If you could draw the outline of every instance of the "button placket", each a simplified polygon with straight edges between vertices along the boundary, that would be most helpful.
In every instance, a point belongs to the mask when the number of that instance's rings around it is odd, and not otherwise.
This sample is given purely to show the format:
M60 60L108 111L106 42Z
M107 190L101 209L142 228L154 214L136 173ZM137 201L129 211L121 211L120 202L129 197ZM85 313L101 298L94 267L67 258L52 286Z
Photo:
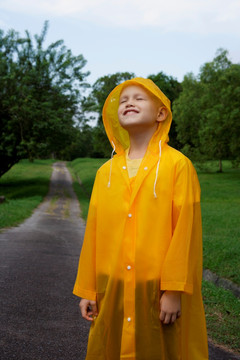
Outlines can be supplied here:
M128 207L126 214L126 224L124 240L123 264L124 272L124 297L123 301L124 305L124 324L122 332L122 339L126 339L126 341L129 341L129 334L130 328L134 333L135 319L135 273L134 269L135 261L135 210L134 205Z

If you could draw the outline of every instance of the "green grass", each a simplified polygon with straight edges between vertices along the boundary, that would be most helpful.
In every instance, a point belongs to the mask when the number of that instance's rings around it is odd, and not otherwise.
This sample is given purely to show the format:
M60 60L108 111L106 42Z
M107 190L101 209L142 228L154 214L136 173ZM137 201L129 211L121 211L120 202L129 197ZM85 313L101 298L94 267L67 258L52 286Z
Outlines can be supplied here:
M16 164L6 173L0 178L0 195L4 195L6 199L5 203L0 204L0 228L5 228L19 224L31 215L33 211L42 201L45 195L47 194L49 186L49 182L52 171L51 165L55 161L51 160L35 160L34 162L30 162L27 160L23 160Z
M198 173L202 191L202 207L203 231L204 267L207 268L221 276L227 278L240 285L240 243L239 245L240 233L239 219L240 213L240 170L227 169L225 173Z
M216 287L215 285L206 281L203 281L203 297L206 316L208 335L214 342L218 344L222 344L231 349L240 352L240 336L239 338L240 328L239 322L240 314L240 299L236 298L231 292L221 288Z
M80 204L81 211L81 215L86 221L88 210L90 197L96 173L98 169L101 165L107 161L106 159L79 158L68 163L68 167L71 173L73 180L73 184L74 190L79 200ZM79 184L79 178L82 184Z

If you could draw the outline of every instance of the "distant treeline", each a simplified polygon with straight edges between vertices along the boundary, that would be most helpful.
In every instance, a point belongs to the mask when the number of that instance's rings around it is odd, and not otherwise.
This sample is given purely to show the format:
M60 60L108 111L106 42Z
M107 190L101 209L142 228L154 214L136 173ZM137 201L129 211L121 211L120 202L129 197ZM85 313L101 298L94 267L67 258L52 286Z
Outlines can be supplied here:
M53 157L68 160L80 157L110 157L111 148L103 127L101 114L104 101L111 90L122 81L132 78L135 74L127 72L103 76L96 81L92 87L87 83L88 72L83 71L86 61L82 55L74 56L71 51L65 47L63 41L59 40L44 48L49 22L45 22L42 33L33 37L26 30L25 37L21 37L16 31L12 30L5 34L0 29L0 176L22 158L36 159ZM172 101L173 122L170 134L170 145L182 151L193 160L218 159L221 167L221 159L229 159L237 164L240 160L240 64L233 64L229 59L227 50L219 49L213 61L203 64L197 77L190 73L186 75L182 83L160 71L157 75L148 75ZM88 124L92 114L97 115L97 124L93 128Z

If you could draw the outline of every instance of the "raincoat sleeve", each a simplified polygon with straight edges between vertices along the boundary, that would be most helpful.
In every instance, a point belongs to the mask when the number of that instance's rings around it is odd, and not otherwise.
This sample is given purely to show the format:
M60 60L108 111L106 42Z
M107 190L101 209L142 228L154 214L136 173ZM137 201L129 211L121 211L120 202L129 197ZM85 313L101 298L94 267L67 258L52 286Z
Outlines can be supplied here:
M98 179L99 177L97 172L94 184L91 197L89 208L87 221L83 244L81 252L79 261L77 277L74 285L73 294L86 299L96 301L96 221L97 205L98 183Z
M192 294L194 289L194 285L201 282L202 266L202 228L201 219L200 196L200 188L196 172L190 160L184 158L176 165L175 178L173 186L172 215L172 237L163 265L160 284L161 290L169 290L180 291Z

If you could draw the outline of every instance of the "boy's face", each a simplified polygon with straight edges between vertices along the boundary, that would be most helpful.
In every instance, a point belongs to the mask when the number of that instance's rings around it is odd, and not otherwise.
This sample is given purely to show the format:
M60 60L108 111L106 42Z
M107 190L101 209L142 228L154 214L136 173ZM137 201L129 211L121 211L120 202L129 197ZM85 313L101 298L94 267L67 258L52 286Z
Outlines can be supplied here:
M118 115L119 121L121 126L127 130L135 129L133 127L152 128L157 128L159 122L165 120L167 116L167 109L159 102L152 96L140 86L134 85L129 85L128 87L124 88L120 96L118 111Z

